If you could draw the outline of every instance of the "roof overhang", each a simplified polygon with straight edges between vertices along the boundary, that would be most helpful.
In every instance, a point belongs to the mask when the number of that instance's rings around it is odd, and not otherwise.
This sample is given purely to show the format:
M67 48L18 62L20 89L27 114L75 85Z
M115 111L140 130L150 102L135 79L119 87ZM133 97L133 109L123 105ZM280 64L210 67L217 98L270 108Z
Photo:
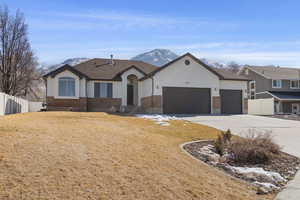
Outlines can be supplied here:
M219 77L219 78L224 80L224 77L220 74L218 73L209 66L194 56L190 53L187 53L175 59L164 65L160 67L156 70L155 70L139 80L144 80L154 76L157 73L161 71L169 66L174 63L183 58L187 56L191 58L196 62L206 68L206 69L214 74Z
M60 73L62 73L64 71L69 71L76 75L81 79L83 78L87 78L88 80L88 77L84 74L77 70L71 66L67 64L65 65L64 65L44 75L43 78L46 78L50 76L53 78Z
M299 96L295 95L288 95L288 93L285 97L279 96L275 94L273 93L275 92L269 91L264 91L266 92L257 93L255 94L260 94L265 93L270 95L277 100L282 101L300 101L300 94L299 92ZM283 91L282 93L284 93Z

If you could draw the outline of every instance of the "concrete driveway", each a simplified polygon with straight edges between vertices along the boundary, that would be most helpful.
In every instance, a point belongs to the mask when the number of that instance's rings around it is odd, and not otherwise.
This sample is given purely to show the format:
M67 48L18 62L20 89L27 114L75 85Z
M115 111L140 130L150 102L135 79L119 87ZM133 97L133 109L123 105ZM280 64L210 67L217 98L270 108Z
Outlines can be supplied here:
M248 115L231 115L227 116L196 116L180 117L189 121L206 125L222 130L230 129L232 133L237 134L242 136L247 133L248 133L249 129L253 129L266 131L271 131L271 133L274 137L274 139L278 144L282 146L284 151L293 155L300 157L300 121L296 121L265 117ZM295 179L288 184L288 187L277 196L277 200L300 200L300 172L298 172Z

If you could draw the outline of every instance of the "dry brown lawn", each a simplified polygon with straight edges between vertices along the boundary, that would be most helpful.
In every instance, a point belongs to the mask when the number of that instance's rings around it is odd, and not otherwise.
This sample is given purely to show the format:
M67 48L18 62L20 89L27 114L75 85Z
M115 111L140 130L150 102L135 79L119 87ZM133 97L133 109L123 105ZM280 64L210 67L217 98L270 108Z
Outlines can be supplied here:
M163 127L149 120L132 117L125 117L100 113L49 112L45 113L27 113L0 117L0 199L16 200L21 199L27 200L64 199L81 200L90 199L96 200L105 199L185 199L197 199L208 200L212 199L229 200L271 199L271 196L256 196L254 188L227 176L223 173L191 158L181 151L179 145L184 142L199 139L215 138L219 130L182 121L172 121L170 126Z

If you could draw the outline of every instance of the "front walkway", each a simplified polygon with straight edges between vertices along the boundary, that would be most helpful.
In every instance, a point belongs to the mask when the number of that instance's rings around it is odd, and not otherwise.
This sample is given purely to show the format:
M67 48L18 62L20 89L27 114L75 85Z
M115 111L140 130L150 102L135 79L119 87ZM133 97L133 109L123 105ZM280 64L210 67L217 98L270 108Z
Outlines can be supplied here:
M182 118L192 122L206 125L217 128L223 130L231 129L234 134L237 134L242 136L247 133L249 129L265 130L269 130L274 137L274 139L278 144L282 146L284 151L293 155L300 157L300 122L298 121L286 120L274 118L257 116L245 115L229 115L227 116L194 116L182 117ZM294 180L290 182L285 190L278 194L277 200L300 200L300 173L299 171Z

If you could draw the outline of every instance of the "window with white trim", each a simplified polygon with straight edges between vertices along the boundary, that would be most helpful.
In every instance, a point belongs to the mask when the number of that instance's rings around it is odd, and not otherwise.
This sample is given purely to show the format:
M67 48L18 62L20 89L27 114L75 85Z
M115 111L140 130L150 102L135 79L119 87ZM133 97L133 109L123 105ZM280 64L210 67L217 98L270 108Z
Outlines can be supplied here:
M250 83L250 90L255 90L255 81L250 81L249 85Z
M112 98L112 83L111 83L98 82L94 83L94 97L99 98Z
M281 88L282 86L282 81L280 80L272 80L272 88Z
M254 81L250 81L249 84L249 91L250 93L249 98L251 99L255 99L256 87L256 82Z
M74 97L75 95L75 79L70 77L63 77L59 78L59 96L66 97Z
M290 88L293 89L299 89L299 80L290 80Z

